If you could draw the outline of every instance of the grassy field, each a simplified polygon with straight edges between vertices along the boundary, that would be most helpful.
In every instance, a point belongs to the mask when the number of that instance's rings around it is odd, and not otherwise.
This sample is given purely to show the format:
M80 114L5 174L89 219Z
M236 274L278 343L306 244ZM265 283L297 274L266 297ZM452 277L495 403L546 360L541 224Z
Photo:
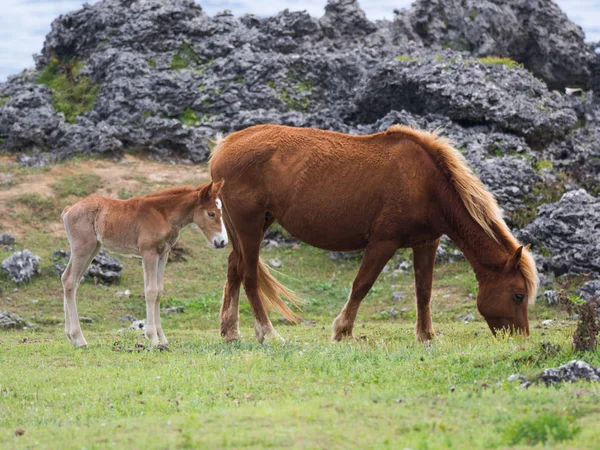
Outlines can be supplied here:
M35 325L35 329L0 332L0 448L266 448L501 448L512 447L595 448L600 440L600 386L584 383L548 387L538 383L525 390L506 380L511 373L522 373L534 379L544 368L555 367L577 357L600 366L598 353L573 354L570 337L576 324L563 313L540 302L531 308L532 338L494 338L476 312L473 296L477 286L469 266L463 262L436 267L433 306L438 337L430 347L415 343L413 332L415 312L412 274L384 273L362 305L355 332L358 341L330 344L330 324L345 302L360 260L332 262L328 253L304 246L263 251L264 260L276 258L283 263L278 276L306 300L300 325L290 326L273 315L274 326L288 342L259 345L255 341L250 310L244 296L241 302L242 342L227 346L218 335L218 313L228 251L211 250L198 231L186 228L180 241L186 260L167 265L163 307L186 305L186 313L163 316L163 327L170 342L169 351L148 350L145 339L118 319L126 314L144 318L141 262L125 258L121 284L108 287L82 283L78 297L79 314L94 320L82 325L90 348L75 351L63 334L62 287L49 259L53 250L69 247L55 212L91 190L122 198L173 184L206 179L205 167L185 168L133 160L124 166L108 161L80 161L41 171L18 169L5 160L1 171L0 207L5 214L0 220L0 232L15 232L18 249L27 248L42 257L42 274L27 285L17 286L3 276L0 280L0 309L16 312ZM475 313L475 320L465 323L456 316ZM567 288L573 290L579 280L567 280ZM400 302L393 299L392 292L404 292ZM125 289L132 290L129 298L116 295ZM399 252L397 259L410 258L410 252ZM11 254L0 248L0 260ZM541 325L543 319L555 319L550 325Z

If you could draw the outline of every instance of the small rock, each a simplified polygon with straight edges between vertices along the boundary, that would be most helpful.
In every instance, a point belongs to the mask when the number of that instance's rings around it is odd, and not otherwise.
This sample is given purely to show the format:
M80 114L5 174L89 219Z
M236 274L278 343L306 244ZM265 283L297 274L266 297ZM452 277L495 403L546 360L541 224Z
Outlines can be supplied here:
M20 428L16 430L15 429L14 435L17 436L23 436L25 434L25 430L21 428Z
M469 313L467 314L460 314L457 316L457 320L459 321L463 321L466 323L470 322L468 321L472 321L476 318L475 317L473 313Z
M579 360L573 360L558 368L559 369L553 368L545 369L541 377L542 380L547 384L553 384L563 382L575 382L579 380L600 381L600 368L595 368L588 364L587 362Z
M279 259L273 258L268 261L269 265L274 268L278 268L282 267L282 263Z
M454 392L456 390L455 386L451 386L450 388L450 392Z
M186 308L185 306L176 306L174 307L168 308L165 310L165 314L172 314L181 313L185 312Z
M94 320L92 318L88 317L83 317L84 316L80 317L80 319L81 322L90 324L94 322Z
M32 327L32 324L24 320L18 315L14 313L7 311L0 311L0 329L22 329L26 327Z
M146 322L145 319L143 320L139 320L132 322L129 328L131 329L138 330L145 330L146 326Z
M20 283L29 282L32 278L34 276L39 274L40 261L40 257L26 249L21 251L13 253L12 255L3 261L1 266L3 271L8 274L15 283Z
M392 297L395 301L399 302L404 298L406 294L405 293L400 291L397 291L392 293Z
M119 319L122 322L133 322L137 321L137 318L129 314L124 316Z
M544 297L546 301L549 306L553 306L558 305L559 299L558 293L553 290L549 290L544 292Z
M12 245L15 243L15 239L13 235L8 233L2 233L4 234L0 234L0 246L7 246Z
M554 322L554 320L552 319L542 320L542 325L548 325Z
M126 298L130 296L131 292L129 289L127 289L123 291L117 291L115 295L119 298L123 298L124 297Z
M524 375L520 374L512 374L508 376L507 381L512 382L516 381L520 381L523 382L528 381L526 377Z

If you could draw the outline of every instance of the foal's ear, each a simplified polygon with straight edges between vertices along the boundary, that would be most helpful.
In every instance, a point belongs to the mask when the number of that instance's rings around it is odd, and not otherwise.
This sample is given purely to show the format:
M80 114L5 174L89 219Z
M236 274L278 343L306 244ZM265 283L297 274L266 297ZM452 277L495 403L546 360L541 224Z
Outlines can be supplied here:
M212 183L211 193L214 198L215 198L219 195L222 188L224 184L224 179L221 179L220 181Z
M508 264L508 269L513 269L517 268L520 262L522 255L522 254L524 247L520 246L516 251L512 258L511 259Z
M199 186L198 186L197 190L198 194L198 199L200 202L204 202L208 201L211 197L212 196L213 182L211 181L210 183L206 183Z

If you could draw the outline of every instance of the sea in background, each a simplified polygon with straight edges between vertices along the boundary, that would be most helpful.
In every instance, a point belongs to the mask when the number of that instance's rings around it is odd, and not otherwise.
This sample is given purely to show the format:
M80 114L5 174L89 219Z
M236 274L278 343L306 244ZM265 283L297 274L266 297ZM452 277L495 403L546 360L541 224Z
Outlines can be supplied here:
M80 8L85 0L2 0L0 8L0 82L5 80L10 75L18 73L22 70L33 66L32 54L40 52L45 36L50 30L51 23L57 16ZM235 15L250 13L262 16L274 15L287 8L291 10L306 10L315 17L321 17L324 11L325 0L305 0L299 4L298 0L271 0L265 3L253 0L198 0L209 16L229 8ZM571 19L582 27L586 35L586 40L592 42L600 42L600 0L555 0ZM358 0L371 20L384 19L393 19L393 9L409 8L413 0Z

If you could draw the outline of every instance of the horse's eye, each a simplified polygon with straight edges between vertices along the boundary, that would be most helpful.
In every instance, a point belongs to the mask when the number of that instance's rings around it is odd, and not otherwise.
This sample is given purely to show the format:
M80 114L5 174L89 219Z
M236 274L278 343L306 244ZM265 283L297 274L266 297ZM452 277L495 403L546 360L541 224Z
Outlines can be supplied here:
M516 303L520 304L524 301L524 297L526 297L522 294L514 294L513 298Z
M213 211L209 211L208 213L207 211L207 215L210 217L215 217L216 215L217 214Z

